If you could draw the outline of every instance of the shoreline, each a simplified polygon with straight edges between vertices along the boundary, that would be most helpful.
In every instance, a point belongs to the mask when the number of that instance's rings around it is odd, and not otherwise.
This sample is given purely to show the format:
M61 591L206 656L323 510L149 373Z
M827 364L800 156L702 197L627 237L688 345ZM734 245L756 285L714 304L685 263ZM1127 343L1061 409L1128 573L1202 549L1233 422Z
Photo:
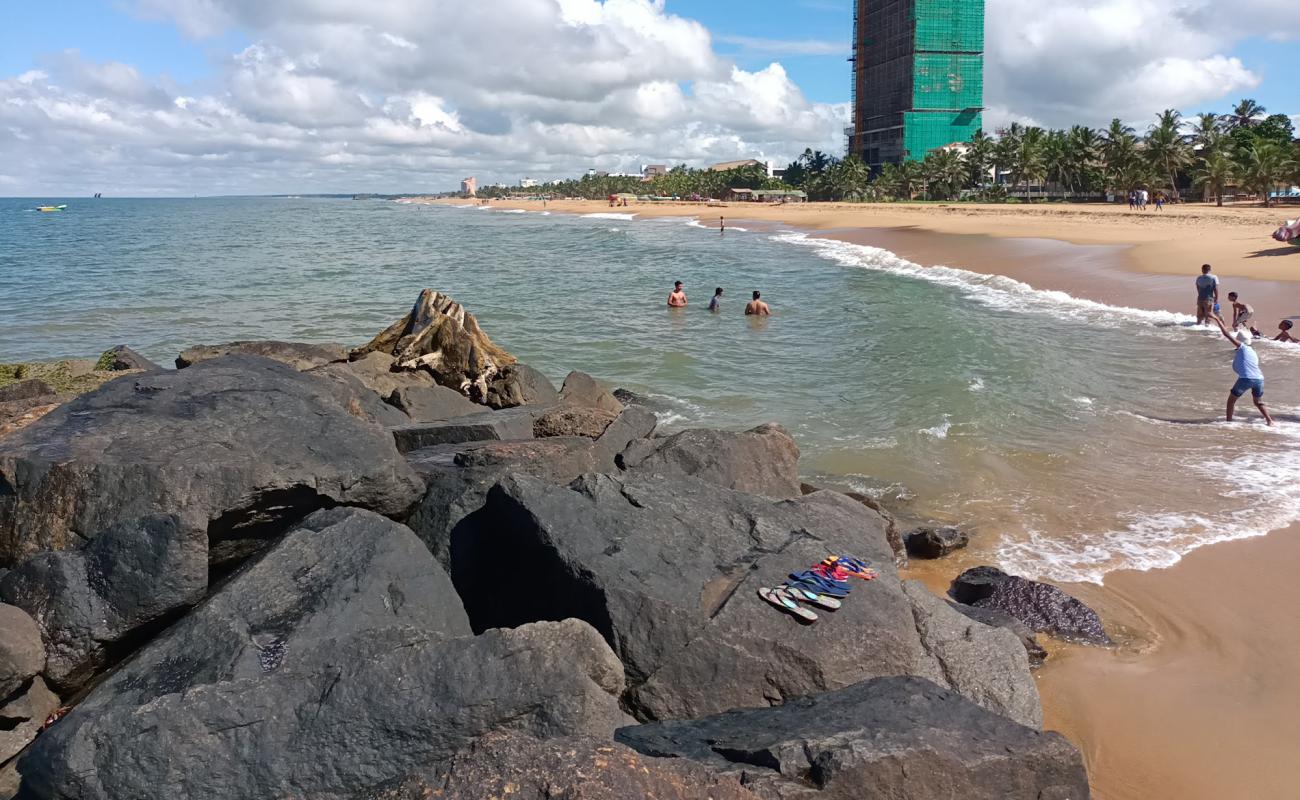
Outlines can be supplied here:
M1175 565L1157 570L1111 572L1101 584L1061 584L1095 609L1127 642L1111 650L1044 642L1053 654L1037 674L1048 728L1064 733L1084 754L1096 796L1110 800L1279 796L1300 781L1300 769L1284 757L1300 738L1300 726L1286 710L1300 706L1300 683L1287 668L1300 659L1300 645L1284 635L1294 625L1290 612L1300 597L1287 572L1300 553L1300 523L1259 537L1209 544L1184 555ZM694 217L702 222L718 214L749 230L793 226L820 237L883 248L922 266L949 265L1107 304L1192 314L1192 283L1200 263L1191 246L1197 243L1229 289L1236 289L1257 308L1264 333L1271 333L1278 318L1300 313L1300 250L1286 245L1280 256L1298 250L1291 260L1254 255L1257 251L1280 249L1267 236L1265 214L1278 216L1278 210L1174 207L1159 218L1111 207L957 207L961 217L938 206L812 204L808 206L704 208L698 205L670 204L612 209L600 201L548 202L552 213L633 213L639 218ZM959 556L936 562L914 562L908 574L942 595L952 578L968 565ZM493 203L495 207L541 210L537 202ZM989 225L996 218L996 232L973 229Z

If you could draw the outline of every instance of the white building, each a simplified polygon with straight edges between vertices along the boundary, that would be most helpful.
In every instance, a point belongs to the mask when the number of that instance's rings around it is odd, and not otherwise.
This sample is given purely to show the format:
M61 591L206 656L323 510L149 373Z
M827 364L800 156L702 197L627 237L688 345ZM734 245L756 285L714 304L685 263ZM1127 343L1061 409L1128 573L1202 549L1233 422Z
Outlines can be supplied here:
M535 179L526 177L520 180L520 187L525 188L534 188L538 186L539 182Z

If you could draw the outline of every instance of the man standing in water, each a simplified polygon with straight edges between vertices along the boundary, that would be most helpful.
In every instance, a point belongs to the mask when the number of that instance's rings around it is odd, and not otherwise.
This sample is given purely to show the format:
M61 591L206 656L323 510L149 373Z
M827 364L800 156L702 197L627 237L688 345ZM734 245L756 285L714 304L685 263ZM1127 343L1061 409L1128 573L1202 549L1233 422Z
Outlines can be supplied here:
M682 281L677 281L672 292L669 296L667 303L670 308L681 308L687 306L688 302L683 287Z
M721 309L720 304L723 294L723 288L719 287L715 289L715 293L708 306L708 310L711 312L719 312Z
M725 236L725 217L720 216L720 236Z
M1226 421L1232 422L1237 401L1247 390L1251 391L1253 401L1268 425L1272 427L1273 421L1263 402L1264 386L1264 377L1260 369L1258 357L1251 345L1253 337L1249 330L1242 330L1233 335L1220 317L1214 317L1223 335L1237 348L1233 361L1233 368L1238 378L1230 392L1226 408Z
M754 291L752 301L746 306L745 315L750 316L770 316L770 309L767 303L763 302L759 291Z
M1207 324L1214 316L1214 308L1219 299L1218 294L1219 281L1217 277L1211 274L1211 265L1205 263L1202 268L1202 274L1195 280L1197 291L1197 311L1196 316L1198 325Z

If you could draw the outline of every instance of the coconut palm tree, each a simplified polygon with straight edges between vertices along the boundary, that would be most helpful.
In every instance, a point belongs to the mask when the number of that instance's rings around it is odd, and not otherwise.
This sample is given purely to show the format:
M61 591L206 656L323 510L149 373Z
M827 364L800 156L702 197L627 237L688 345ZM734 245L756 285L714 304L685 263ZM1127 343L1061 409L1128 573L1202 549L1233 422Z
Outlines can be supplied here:
M1088 127L1075 125L1069 131L1066 144L1070 163L1071 177L1075 191L1084 190L1091 191L1097 188L1095 184L1096 180L1097 166L1101 155L1102 138L1098 131Z
M959 196L967 181L968 171L961 155L956 150L948 148L939 148L928 153L921 163L930 197L934 199L953 199Z
M870 181L870 169L858 155L851 155L829 168L828 173L831 182L833 194L839 199L861 200L866 195Z
M993 152L996 142L980 129L973 134L964 157L965 164L967 171L969 185L977 187L987 182L988 172L993 163Z
M1256 141L1243 155L1241 174L1246 186L1259 193L1263 198L1265 207L1271 207L1271 199L1268 195L1290 170L1290 154L1279 144L1269 141Z
M1265 115L1266 109L1253 99L1246 98L1240 101L1234 108L1229 116L1230 128L1252 127L1257 120Z
M1020 172L1018 178L1023 181L1025 187L1026 195L1030 197L1030 186L1033 181L1041 182L1046 178L1047 170L1045 154L1046 132L1042 128L1034 127L1027 127L1020 138L1017 156L1017 162Z
M1205 112L1197 115L1190 137L1191 143L1196 150L1202 152L1215 148L1221 144L1224 138L1224 118L1214 112Z
M1167 109L1158 115L1157 122L1149 128L1146 140L1146 155L1163 176L1167 176L1172 198L1178 198L1176 175L1178 169L1186 165L1191 160L1186 141L1181 132L1182 118L1180 113L1173 109Z
M1208 199L1208 194L1213 194L1216 200L1216 206L1223 207L1223 188L1233 181L1236 175L1236 165L1221 148L1207 152L1200 162L1193 169L1192 173L1196 185L1203 187Z
M1136 137L1132 128L1123 124L1121 120L1115 117L1110 124L1101 145L1101 151L1106 180L1110 188L1118 192L1126 192L1136 187L1141 181L1138 177L1139 170L1137 164L1140 160Z
M1009 128L1003 131L993 148L992 156L996 177L1001 178L1005 175L1014 176L1018 183L1018 177L1020 172L1019 161L1021 142L1024 130L1018 123L1013 123Z
M891 199L896 199L900 196L902 187L902 177L899 165L888 163L883 165L873 184L878 194Z
M1048 180L1054 182L1062 187L1062 197L1066 196L1072 189L1075 164L1072 159L1069 148L1068 135L1066 131L1053 129L1047 132L1043 145L1043 156L1046 175Z

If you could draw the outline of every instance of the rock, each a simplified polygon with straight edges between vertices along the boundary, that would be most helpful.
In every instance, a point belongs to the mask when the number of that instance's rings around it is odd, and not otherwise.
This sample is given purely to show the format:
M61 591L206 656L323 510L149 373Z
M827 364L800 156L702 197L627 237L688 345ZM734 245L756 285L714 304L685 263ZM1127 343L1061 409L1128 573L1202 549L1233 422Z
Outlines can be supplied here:
M704 764L716 773L741 776L747 787L764 798L816 798L820 800L857 800L861 798L962 798L966 800L1085 800L1090 796L1087 775L1079 752L1059 734L1036 731L983 709L957 694L917 677L889 677L866 681L831 693L794 700L774 708L734 711L702 719L653 723L618 730L617 740L647 755L660 758L685 758Z
M42 398L55 395L56 391L50 384L41 379L34 378L16 381L0 387L0 403L4 403Z
M969 545L969 536L957 527L924 527L913 530L904 537L908 554L914 557L925 559L938 559Z
M653 413L643 408L632 406L627 408L615 418L596 441L594 455L596 463L596 471L609 473L619 470L616 459L632 443L650 437L657 427L658 419Z
M922 645L929 658L919 662L915 674L954 690L985 708L1031 728L1041 728L1043 724L1042 708L1035 681L1030 673L1026 652L1018 637L1011 632L979 623L960 614L918 582L903 582L903 590L909 600Z
M768 424L740 433L705 429L688 430L663 439L633 442L619 457L620 466L629 472L672 477L695 477L729 489L775 497L797 497L801 495L798 473L799 449L790 434L779 425Z
M504 368L515 363L514 357L498 346L481 330L475 317L449 297L425 288L420 294L411 312L396 322L363 347L352 351L351 358L355 361L374 351L391 356L401 370L426 370L440 384L451 388L477 402L484 402L489 393L489 385L499 377Z
M0 765L21 751L36 738L48 716L59 707L59 698L48 689L41 677L30 678L19 693L13 694L6 699L0 699Z
M129 663L130 674L143 678L147 691L115 674L63 720L41 736L19 763L27 796L39 798L166 800L215 797L236 800L282 797L324 799L362 796L431 764L443 763L484 735L507 730L541 738L583 736L607 740L628 720L614 700L623 682L618 661L591 627L574 620L489 632L481 636L448 639L408 626L345 633L329 631L334 620L319 618L312 624L320 638L287 649L280 660L273 645L264 645L259 659L243 658L236 670L244 677L224 676L225 663L190 659L154 665L151 649L144 653L153 673L143 675ZM383 591L369 593L367 603L378 616L387 613L379 599L394 597ZM230 631L245 640L266 635L255 629Z
M638 393L622 387L613 389L610 395L626 406L638 405L643 406L649 406L650 402L648 398Z
M184 369L195 364L229 355L246 355L259 356L286 364L301 372L347 358L347 351L341 345L327 344L323 345L280 341L237 341L223 344L194 346L183 351L176 359L176 369Z
M559 403L559 394L547 378L537 370L525 364L514 364L504 368L488 386L486 394L482 402L492 408L501 409L522 406L534 406L549 407Z
M507 409L499 411L485 411L462 417L428 423L420 423L394 427L391 431L399 451L405 453L424 448L440 445L488 441L505 441L533 438L534 413L523 409Z
M354 416L387 428L410 424L410 417L370 389L354 374L345 369L339 370L332 369L339 364L329 364L324 367L308 370L304 374L334 383L350 398L348 402L348 411Z
M0 402L0 437L4 437L33 423L62 404L63 398L53 395L4 402Z
M0 565L7 566L34 552L76 548L107 526L154 515L161 508L207 530L210 559L221 563L246 548L259 546L311 510L339 504L355 505L393 516L403 515L421 497L421 484L394 447L391 433L364 418L364 399L337 382L304 375L278 362L251 356L228 356L182 370L127 376L75 399L0 442Z
M77 378L87 376L95 371L96 362L90 359L70 359L65 362L67 366L70 377Z
M869 495L859 492L849 491L843 493L852 499L861 503L881 515L887 522L886 536L894 555L894 563L897 568L902 569L908 566L909 561L907 552L903 538L898 529L896 518L880 501ZM804 483L800 486L802 494L808 494L821 490L817 487Z
M435 384L431 386L411 386L398 388L392 392L387 401L403 412L415 423L428 423L448 420L483 412L484 408L474 403L453 389Z
M39 553L16 566L0 582L0 599L31 614L38 621L46 655L45 678L64 694L71 693L124 654L147 631L169 620L168 614L202 600L208 583L208 551L206 530L185 524L176 516L154 516L118 523L100 532L83 550Z
M958 602L984 609L996 610L1017 619L1035 632L1045 632L1064 640L1085 644L1110 645L1112 641L1095 611L1055 586L1009 575L994 567L984 566L966 570L953 581L949 593Z
M490 488L509 473L529 474L557 485L565 485L583 474L596 471L595 446L591 440L578 437L552 437L538 440L489 442L436 446L407 452L406 459L426 483L426 495L407 522L443 566L450 569L452 532L467 515L482 508Z
M559 394L560 400L564 404L604 410L616 415L622 413L624 405L588 374L574 370L565 378Z
M152 371L162 369L162 367L141 355L126 345L119 345L104 352L100 357L95 369L113 372L131 370Z
M46 658L39 627L29 614L17 607L0 603L0 703L12 694L30 679L44 669Z
M541 412L536 418L533 425L533 436L540 438L555 436L578 436L596 439L600 437L617 418L617 414L598 408L592 407L564 405Z
M657 800L760 800L732 777L717 775L692 761L648 758L619 743L591 738L568 738L543 741L515 733L487 735L437 769L427 770L356 800L423 800L434 797L450 800L477 800L508 797L512 800L630 800L650 798Z
M583 476L566 488L515 473L491 488L484 509L465 518L452 533L452 575L476 630L575 617L591 623L614 646L630 679L624 706L641 719L690 716L738 707L765 705L881 675L910 673L924 657L909 603L893 572L882 518L860 505L830 491L782 502L731 491L695 479L655 480L633 477ZM804 569L833 553L851 553L877 563L881 578L856 587L843 608L816 625L804 627L756 597L757 587L777 585L792 570ZM502 553L511 564L528 565L503 580Z
M1026 651L1031 669L1035 669L1043 664L1048 656L1047 651L1038 643L1035 632L1016 619L999 611L987 608L979 608L949 601L949 605L955 610L969 618L983 624L1008 630L1019 639Z

